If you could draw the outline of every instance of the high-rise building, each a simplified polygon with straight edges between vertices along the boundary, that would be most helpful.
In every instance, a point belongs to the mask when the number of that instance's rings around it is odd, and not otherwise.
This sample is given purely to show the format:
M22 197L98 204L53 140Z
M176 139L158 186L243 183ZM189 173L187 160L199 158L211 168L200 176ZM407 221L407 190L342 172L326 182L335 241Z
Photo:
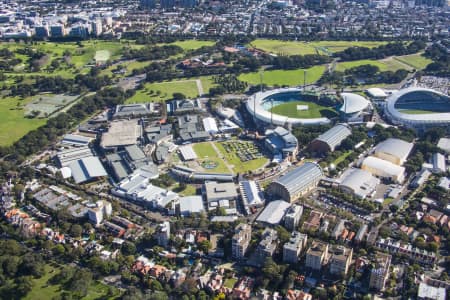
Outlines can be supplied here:
M332 247L332 252L330 260L330 273L336 275L346 275L352 259L353 249L344 247L344 246L339 245L337 246Z
M243 259L245 255L251 239L251 225L245 224L239 224L235 229L235 234L233 235L232 242L232 257L238 260L239 260Z
M57 25L51 25L50 28L50 33L51 37L56 38L63 37L66 35L66 31L64 25L60 24L55 24Z
M50 34L49 29L47 25L43 25L41 26L35 26L35 34L36 38L45 38L49 37Z
M314 241L311 246L308 250L306 254L306 267L310 268L314 270L319 270L323 267L321 266L327 263L328 258L328 244L323 242L318 241Z
M291 236L290 240L286 243L284 244L283 249L283 261L289 263L296 263L298 262L298 258L302 250L306 247L307 241L307 235L294 231Z
M96 202L96 207L89 208L88 211L88 217L91 222L96 225L98 225L103 221L105 217L110 217L112 213L112 206L110 202L105 201L101 200Z
M185 8L192 8L196 6L197 4L197 0L181 0L181 6Z
M102 23L100 19L98 19L96 20L91 22L91 31L92 35L96 36L100 36L102 33Z
M170 238L170 224L168 221L162 222L164 223L159 224L156 234L157 242L159 246L166 247L168 246Z
M285 226L287 229L292 231L296 229L297 227L303 212L303 206L297 205L292 205L288 210L285 215L285 219L284 222Z
M380 291L384 289L387 280L389 276L389 269L391 261L392 256L384 253L376 253L375 265L372 269L369 284L369 288L374 289Z
M277 247L277 243L278 235L276 231L270 228L267 228L263 231L262 236L260 242L257 247L256 250L256 256L260 265L262 265L267 257L271 257L275 251Z

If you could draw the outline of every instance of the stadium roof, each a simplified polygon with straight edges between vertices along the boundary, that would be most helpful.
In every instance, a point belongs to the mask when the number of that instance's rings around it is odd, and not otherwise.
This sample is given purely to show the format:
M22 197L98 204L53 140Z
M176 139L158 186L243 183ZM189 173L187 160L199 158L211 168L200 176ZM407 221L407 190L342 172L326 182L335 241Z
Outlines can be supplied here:
M181 215L189 215L193 213L199 213L205 211L202 196L186 196L188 197L183 197L179 199L180 205L180 211Z
M297 194L298 192L303 190L310 185L311 182L314 181L323 176L323 172L319 165L311 162L305 162L302 166L298 167L276 180L275 182L284 186L290 194Z
M370 156L366 158L365 158L362 164L363 166L367 166L374 169L381 170L386 174L390 175L392 177L401 177L405 170L405 168L382 159L376 157Z
M337 125L327 131L315 139L325 143L328 144L332 151L333 150L334 150L336 146L340 145L342 141L350 135L351 135L351 129L347 125L341 124L337 124Z
M351 93L341 93L341 97L343 98L344 102L340 109L341 112L348 114L359 112L365 109L370 105L370 101L363 97L357 94Z
M256 118L266 123L272 123L279 126L285 126L286 124L299 125L308 125L329 124L330 120L324 117L322 118L292 118L276 114L273 114L267 110L262 105L265 99L274 95L281 93L292 93L297 92L299 93L303 90L296 88L284 88L280 89L276 89L257 93L248 98L246 104L246 108L250 115L255 115Z
M412 149L414 145L413 143L410 143L400 139L390 138L378 144L375 149L375 154L380 153L385 153L394 156L398 158L403 162L405 161Z
M341 176L342 180L340 185L348 188L352 190L356 196L361 198L365 198L375 190L377 186L381 181L375 177L369 172L359 169L349 169Z
M69 166L72 172L72 175L76 183L81 183L100 177L107 176L106 172L98 157L90 156L92 157L83 158L72 163Z
M432 124L436 123L443 124L450 123L450 112L437 113L409 114L403 113L395 108L395 105L399 99L408 94L413 93L422 92L424 96L423 101L424 103L430 100L430 96L427 96L427 94L432 94L436 96L445 97L450 101L449 97L437 91L431 89L418 87L412 87L403 89L393 94L386 99L387 103L385 107L385 111L389 117L399 123L405 123L409 124L420 123L427 123Z
M255 221L273 225L278 225L291 205L291 204L285 201L281 200L277 200L270 202L264 209Z
M179 149L180 153L185 161L197 159L197 156L193 149L191 145L186 145L179 147Z
M387 97L387 95L385 91L380 88L370 88L365 91L372 97L379 98L383 98Z

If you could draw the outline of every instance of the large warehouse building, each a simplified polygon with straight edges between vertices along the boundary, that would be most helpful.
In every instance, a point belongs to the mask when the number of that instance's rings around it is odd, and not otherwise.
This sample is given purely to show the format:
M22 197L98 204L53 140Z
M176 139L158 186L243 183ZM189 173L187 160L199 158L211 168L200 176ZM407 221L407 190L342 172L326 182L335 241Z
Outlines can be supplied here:
M380 180L367 171L359 169L349 169L341 176L341 182L338 187L343 191L354 195L359 198L364 199L367 197L372 195L376 190L377 185L380 183Z
M386 160L371 156L365 158L361 166L361 169L367 171L376 176L392 180L399 183L403 182L405 175L405 168Z
M273 196L277 196L288 202L293 202L313 189L319 182L323 176L323 172L319 165L311 162L307 162L299 167L289 172L275 181L270 184L268 191Z
M413 148L413 143L409 143L405 141L398 139L390 138L380 143L375 147L374 156L390 162L397 165L403 165Z
M310 147L309 145L310 150L316 153L320 153L333 152L337 146L341 144L344 139L351 135L351 131L350 127L344 124L338 124L332 128L321 135L311 142Z
M447 96L437 91L430 89L418 87L410 87L394 93L386 99L385 113L391 122L397 125L403 125L407 127L413 128L419 131L423 131L431 127L441 126L446 127L449 132L450 130L450 97Z

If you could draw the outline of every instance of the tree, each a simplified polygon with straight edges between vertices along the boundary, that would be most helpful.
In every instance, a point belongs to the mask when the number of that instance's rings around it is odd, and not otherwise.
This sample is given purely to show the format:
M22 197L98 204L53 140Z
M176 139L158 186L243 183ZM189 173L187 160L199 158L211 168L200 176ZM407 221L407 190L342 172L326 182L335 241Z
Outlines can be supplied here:
M77 238L80 237L81 237L82 231L83 233L83 228L78 224L73 224L71 227L70 231L70 235Z
M287 242L290 238L290 233L283 227L278 225L276 228L276 230L278 234L278 238L280 239L280 243L283 244Z
M123 244L122 248L123 254L126 255L134 255L136 252L136 247L134 243L127 241Z
M198 249L204 253L209 253L207 252L211 249L212 245L211 247L211 242L209 240L205 240L201 242L198 245Z
M182 93L178 92L174 92L176 93L173 93L173 99L177 100L181 100L186 99L186 96Z
M16 290L18 294L22 297L26 296L32 289L33 287L32 277L30 276L21 276L16 279Z

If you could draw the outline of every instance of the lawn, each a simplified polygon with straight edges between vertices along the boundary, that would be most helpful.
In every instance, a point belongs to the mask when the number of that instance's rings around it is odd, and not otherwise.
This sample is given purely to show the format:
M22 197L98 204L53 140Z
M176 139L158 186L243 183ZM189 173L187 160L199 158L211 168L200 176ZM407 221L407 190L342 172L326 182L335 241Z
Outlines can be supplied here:
M305 69L298 69L296 70L276 70L264 71L262 80L265 85L272 86L276 85L281 86L287 85L288 86L298 86L304 84L304 73ZM306 83L309 84L315 83L321 77L325 70L325 66L315 66L305 70L308 72L306 74ZM260 83L260 72L253 72L239 75L239 80L247 82L256 85Z
M197 190L195 186L187 183L184 189L181 188L179 184L176 184L172 190L182 196L189 196L196 195L196 192Z
M337 52L342 51L350 47L354 46L367 47L372 48L386 43L387 42L368 41L370 42L360 41L321 41L315 42L293 41L286 41L263 39L258 39L249 44L258 49L275 54L282 55L295 55L318 54L324 54L328 55Z
M416 69L422 69L427 68L425 67L433 61L423 56L422 57L422 53L417 53L417 54L395 57L395 59Z
M293 118L317 118L324 117L331 118L336 116L337 114L335 110L329 107L325 107L313 102L305 101L290 101L292 102L287 102L273 107L270 111L277 114ZM296 105L307 105L309 110L298 110Z
M193 145L193 148L198 157L198 161L200 165L205 161L210 161L218 165L215 168L211 169L207 169L203 168L204 170L203 171L207 173L230 173L229 169L227 167L222 159L218 157L218 154L210 143L211 142L206 142L202 143L198 143Z
M134 103L153 102L157 102L169 100L173 98L173 93L182 93L188 98L195 98L199 96L199 93L196 81L196 77L192 79L184 79L172 81L161 82L153 83L149 83L145 84L144 89L136 91L135 95L128 99L127 99L126 103ZM210 88L214 85L210 77L199 77L202 83L203 87L204 93L208 93Z
M226 287L232 289L236 283L237 281L237 279L233 277L234 278L229 278L225 280L224 285Z
M236 173L245 173L249 171L255 171L263 167L269 160L265 157L249 160L245 162L241 161L236 152L227 152L224 147L223 143L216 143L217 148L218 148L222 155L227 161L229 164L233 165L233 171ZM245 143L251 143L250 141Z
M333 162L335 166L336 166L347 158L353 151L349 150L350 151L345 152L335 159L335 161Z
M27 104L31 99L20 100L17 98L8 97L6 98L0 99L0 146L9 146L18 140L30 131L38 128L46 123L46 119L33 119L25 118L23 106Z
M52 266L48 264L45 267L45 275L38 279L33 279L33 288L27 295L24 299L27 300L44 300L51 299L56 296L61 295L62 290L60 285L52 285L47 282L61 270L57 267ZM91 300L98 299L106 297L109 288L105 285L98 282L94 282L89 288L87 296L82 299ZM106 299L114 299L114 297Z
M172 43L168 44L171 45L176 45L182 48L184 51L195 50L205 46L212 46L216 43L212 41L191 40L186 40L184 41L179 41Z
M389 66L385 63L377 60L357 60L355 61L341 62L336 65L336 71L340 71L342 72L348 69L363 65L373 65L379 67L380 71L385 71L389 70Z

